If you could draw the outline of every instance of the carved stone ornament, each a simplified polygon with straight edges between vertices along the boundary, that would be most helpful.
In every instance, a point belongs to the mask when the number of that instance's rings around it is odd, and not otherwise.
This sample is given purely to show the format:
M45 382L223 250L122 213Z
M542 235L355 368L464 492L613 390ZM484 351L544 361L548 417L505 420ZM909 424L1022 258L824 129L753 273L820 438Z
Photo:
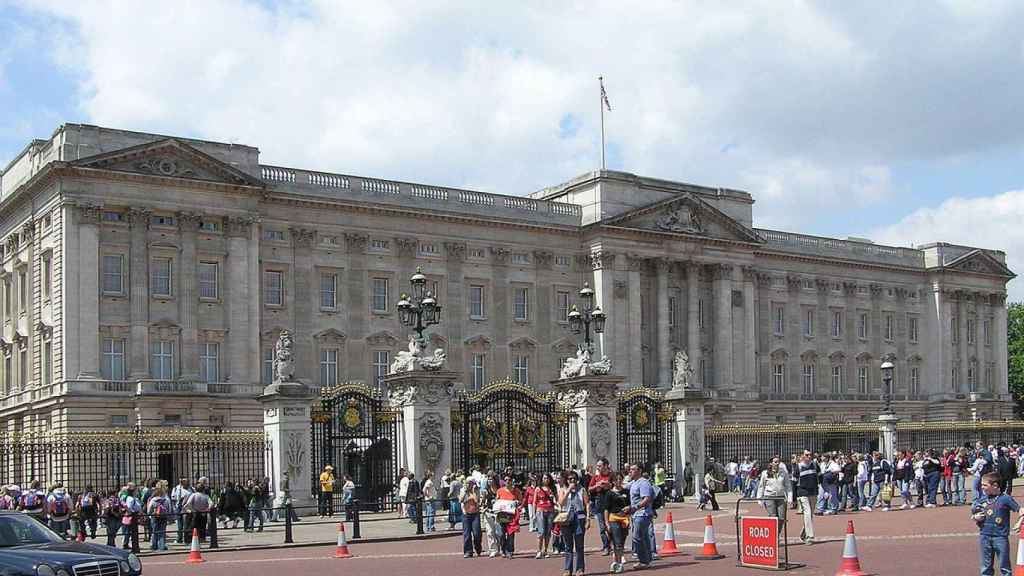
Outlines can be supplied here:
M560 391L557 395L557 400L560 405L567 410L588 405L593 406L611 406L617 402L617 389L614 383L601 383L596 385L584 386L574 386Z
M685 233L704 233L704 227L697 212L692 206L686 203L681 203L657 219L655 223L659 229L672 232Z
M435 371L439 370L443 367L446 357L445 351L439 347L435 349L433 355L426 355L427 343L425 339L421 340L414 335L410 335L408 350L398 352L390 368L390 374L409 372L416 370Z
M391 406L399 407L415 403L417 404L436 405L444 399L450 399L453 392L451 383L439 381L416 381L407 383L393 383L389 384L388 401Z
M627 254L626 257L627 266L629 271L640 272L644 271L645 263L645 258L639 255L633 254Z
M277 416L277 409L272 407L265 409L265 416L268 417L272 418Z
M300 486L302 485L299 479L304 469L309 464L305 453L304 440L305 435L301 432L295 431L290 431L287 436L286 443L285 459L286 469L290 480Z
M602 356L601 361L592 361L592 352L584 346L579 346L575 357L571 357L566 359L561 369L560 376L561 379L566 379L589 375L606 375L610 373L612 368L612 361L606 356Z
M493 264L505 264L508 260L511 251L505 248L497 247L490 247L489 250L492 260Z
M250 228L256 221L256 219L251 217L236 217L232 216L225 219L225 225L226 231L229 237L249 237Z
M273 363L274 383L294 382L294 366L293 341L291 333L287 330L282 330L275 345Z
M315 239L315 232L312 230L301 228L290 228L293 244L298 247L303 247L307 248L313 246Z
M557 401L562 408L569 410L585 404L589 396L589 391L585 388L574 388L559 392L557 395Z
M83 203L76 205L79 222L83 224L95 224L99 223L101 215L101 207L97 205Z
M613 293L615 298L622 299L626 297L628 293L628 283L623 280L615 280L613 283Z
M136 163L134 166L137 170L160 176L173 177L195 177L196 173L193 168L175 158L168 156L159 156L145 159Z
M597 458L608 457L610 453L613 440L612 437L612 420L607 414L601 413L596 415L591 419L590 438L591 449Z
M176 214L178 220L183 231L192 231L197 230L202 219L202 215L194 212L181 211Z
M673 375L672 388L689 388L694 370L690 365L686 351L681 350L676 353L673 362Z
M133 228L137 227L141 229L148 228L152 215L152 210L145 208L131 208L128 212L128 221Z
M417 239L408 237L396 237L395 242L399 257L410 257L415 256L419 244Z
M551 269L553 260L553 253L549 251L539 250L533 251L533 257L538 269Z
M428 412L423 415L420 426L419 437L420 435L419 445L425 460L426 468L432 471L438 467L445 449L442 430L444 423L444 418L439 412Z
M347 233L343 236L345 237L347 251L350 253L364 253L369 239L369 235L358 233Z
M463 243L451 242L445 242L444 245L448 259L455 261L464 261L466 258L467 245Z
M687 437L687 462L696 464L700 460L700 456L702 449L702 441L699 427L687 427L686 435Z
M605 250L600 250L591 254L591 265L594 270L611 269L614 264L616 254Z

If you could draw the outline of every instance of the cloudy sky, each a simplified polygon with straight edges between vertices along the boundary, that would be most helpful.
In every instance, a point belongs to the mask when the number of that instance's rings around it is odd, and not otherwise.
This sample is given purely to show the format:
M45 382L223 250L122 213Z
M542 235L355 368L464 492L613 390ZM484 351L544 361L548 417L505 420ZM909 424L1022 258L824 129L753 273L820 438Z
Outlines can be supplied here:
M600 166L597 75L603 75L613 109L607 116L609 168L705 185L741 188L755 195L755 225L839 237L854 235L903 246L941 240L1006 250L1013 269L1024 273L1024 5L1014 1L880 2L600 2L484 2L202 1L198 2L0 1L0 166L34 137L47 137L61 122L78 122L243 143L260 147L262 162L522 195ZM1012 299L1024 300L1024 280L1010 284Z

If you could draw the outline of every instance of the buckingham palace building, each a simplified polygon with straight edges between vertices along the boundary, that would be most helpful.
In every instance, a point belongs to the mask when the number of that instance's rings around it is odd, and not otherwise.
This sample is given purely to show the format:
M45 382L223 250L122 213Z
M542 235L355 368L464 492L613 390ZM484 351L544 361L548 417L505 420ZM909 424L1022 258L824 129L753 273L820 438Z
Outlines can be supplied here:
M431 343L447 351L448 368L462 374L457 387L473 390L506 377L545 393L578 343L566 320L581 287L588 283L608 320L597 345L629 387L668 388L675 352L687 351L696 387L705 390L707 424L756 424L865 421L877 417L883 386L879 364L894 363L893 396L896 413L909 420L1002 419L1013 413L1008 390L1006 284L1013 276L1001 251L938 242L910 248L756 228L751 193L607 171L593 171L523 197L260 164L256 147L66 123L46 139L33 140L0 174L1 302L0 425L6 433L147 426L244 428L263 424L258 396L272 377L273 346L282 329L293 333L297 377L317 388L356 380L376 387L409 337L394 308L418 268L442 307L441 322L428 331Z

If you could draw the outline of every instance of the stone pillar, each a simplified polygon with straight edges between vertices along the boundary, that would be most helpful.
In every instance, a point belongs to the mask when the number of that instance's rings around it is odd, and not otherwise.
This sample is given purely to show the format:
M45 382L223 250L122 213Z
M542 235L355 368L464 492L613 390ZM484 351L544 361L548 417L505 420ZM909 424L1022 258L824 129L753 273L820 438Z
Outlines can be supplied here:
M258 284L252 284L249 266L249 234L252 222L245 218L229 217L226 222L228 241L227 265L221 290L221 299L227 303L228 311L229 332L227 372L231 381L237 383L259 382L262 364L261 360L253 364L249 351L252 327L248 309L251 299L258 299Z
M247 239L248 243L247 256L248 265L246 278L249 288L247 304L249 330L246 343L247 363L251 382L260 382L263 371L262 335L260 331L262 316L262 274L260 264L260 246L261 232L259 224L259 216L249 218L250 225L247 232ZM232 336L229 332L229 337L234 338L238 335ZM240 307L246 304L238 303Z
M513 311L513 307L511 302L512 292L508 282L507 263L510 253L508 249L500 247L490 247L491 262L493 307L489 307L493 312L493 334L495 344L492 349L492 358L493 368L490 372L492 379L511 374L510 352L507 344L511 340L509 327Z
M349 268L345 277L345 293L343 302L348 302L347 311L348 320L346 326L347 336L345 348L348 362L345 368L349 379L366 381L370 383L370 387L376 389L377 384L370 372L370 362L365 339L368 334L368 310L367 293L369 289L366 271L366 256L365 251L368 240L368 235L357 233L346 233L345 238L348 255Z
M100 214L99 206L79 206L77 211L78 229L79 272L78 293L79 308L75 311L78 317L79 370L78 379L100 379L99 327L100 293L100 275L99 234L98 225ZM67 266L74 266L69 261Z
M731 388L733 384L732 293L732 265L726 264L717 264L714 268L716 305L715 320L715 385L721 389Z
M576 415L576 439L579 450L577 454L573 454L571 464L578 464L581 468L588 464L594 464L598 458L605 457L616 470L621 464L618 460L617 447L617 391L626 378L612 375L587 375L568 379L552 381L552 386L557 393L560 405Z
M674 388L667 393L665 399L672 402L675 414L674 444L672 448L674 475L681 490L685 487L685 472L687 463L691 466L692 484L697 493L704 474L706 444L705 446L705 436L704 403L707 398L702 390Z
M743 274L744 318L744 337L745 345L743 363L745 367L743 381L747 392L754 394L758 393L757 378L756 353L758 337L757 333L756 314L757 309L755 284L756 280L756 269L750 266L744 266L742 270Z
M601 358L603 354L614 359L616 352L616 340L609 332L609 323L613 326L618 324L620 320L614 306L614 266L616 254L607 250L600 250L591 254L591 263L593 270L593 288L595 292L595 306L599 306L608 315L605 332L596 336L595 358ZM639 323L639 314L635 320ZM633 322L630 318L627 322ZM630 294L631 299L635 296ZM638 298L639 291L636 292Z
M669 314L669 289L668 276L671 263L668 259L660 258L654 261L657 278L657 310L655 315L657 324L657 387L671 387L672 379L671 373L672 351L670 339Z
M454 242L444 242L447 258L446 269L447 291L445 296L437 295L444 310L444 320L442 324L448 336L448 344L446 348L448 366L464 374L468 364L465 357L464 332L464 324L468 316L468 310L464 294L465 283L463 266L466 256L466 244ZM465 377L459 379L464 381Z
M399 434L399 465L414 473L420 481L428 470L437 478L451 465L452 458L451 419L451 405L454 383L461 375L457 371L431 371L415 370L389 375L384 380L390 403L402 412Z
M149 294L148 289L148 241L147 234L151 213L148 209L133 208L129 213L130 227L130 270L129 274L130 288L130 356L129 365L132 369L128 379L135 380L148 378L148 344L149 340L148 317Z
M191 213L178 213L180 226L181 250L178 269L181 291L178 301L181 330L181 380L199 380L199 361L198 332L196 319L198 302L198 296L196 291L197 273L196 250L196 236L200 219L199 215Z
M627 277L627 292L625 302L627 306L626 315L627 330L625 336L627 342L636 343L632 346L624 347L630 352L627 356L627 363L618 364L623 373L627 374L629 386L643 385L642 339L641 324L642 311L641 306L641 273L645 266L645 259L639 256L630 254L626 258L628 268Z
M879 450L885 458L890 458L895 450L897 444L896 429L899 419L895 414L883 414L878 417L879 425Z
M993 329L992 351L994 367L994 386L993 393L1010 401L1008 385L1007 360L1008 351L1007 328L1008 320L1006 304L1006 293L992 293L990 303L993 313Z
M313 351L313 307L319 300L318 295L313 292L319 288L319 279L314 277L314 271L312 261L312 247L315 235L314 231L300 228L291 228L294 267L293 282L295 292L292 302L294 307L293 324L296 335L295 345L296 367L296 379L313 382L319 387L319 371L313 368L319 365Z
M688 323L687 340L687 346L688 356L694 369L694 380L696 389L704 386L704 375L701 369L701 338L699 310L700 292L700 265L695 262L689 262L686 269L687 281L688 309L687 319Z
M272 481L271 490L275 492L274 507L284 506L283 480L286 471L288 475L288 486L293 506L306 507L315 505L312 493L312 479L310 475L311 441L311 426L310 411L314 395L308 387L299 383L280 383L267 386L259 399L264 411L264 431L272 450L266 461L266 474Z

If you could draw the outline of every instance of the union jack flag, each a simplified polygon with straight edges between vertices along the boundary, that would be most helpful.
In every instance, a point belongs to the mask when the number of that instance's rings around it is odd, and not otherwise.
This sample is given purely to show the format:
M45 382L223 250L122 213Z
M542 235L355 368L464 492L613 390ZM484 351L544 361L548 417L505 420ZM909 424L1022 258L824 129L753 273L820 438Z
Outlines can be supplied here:
M600 87L600 92L601 98L608 111L611 111L612 109L609 102L606 91L603 85L603 77L599 77Z

